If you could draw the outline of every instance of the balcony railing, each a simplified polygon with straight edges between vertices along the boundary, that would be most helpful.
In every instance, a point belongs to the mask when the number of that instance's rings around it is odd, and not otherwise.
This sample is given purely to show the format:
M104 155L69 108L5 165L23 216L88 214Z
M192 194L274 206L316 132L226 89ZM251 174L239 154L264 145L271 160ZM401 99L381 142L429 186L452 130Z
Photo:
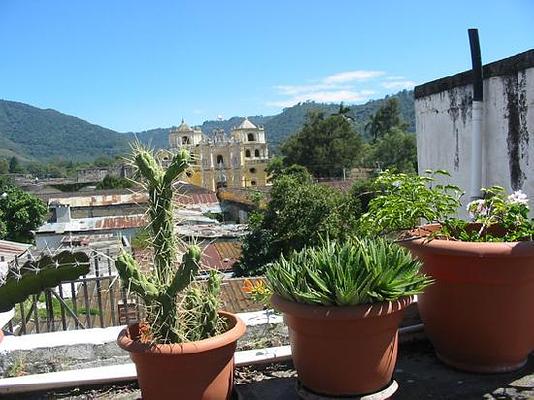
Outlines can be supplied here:
M53 289L47 289L40 293L15 306L14 316L3 329L8 332L17 335L79 329L96 328L102 328L131 323L144 318L144 310L141 299L137 295L129 294L122 288L111 257L101 254L91 253L91 274L73 281L68 281Z

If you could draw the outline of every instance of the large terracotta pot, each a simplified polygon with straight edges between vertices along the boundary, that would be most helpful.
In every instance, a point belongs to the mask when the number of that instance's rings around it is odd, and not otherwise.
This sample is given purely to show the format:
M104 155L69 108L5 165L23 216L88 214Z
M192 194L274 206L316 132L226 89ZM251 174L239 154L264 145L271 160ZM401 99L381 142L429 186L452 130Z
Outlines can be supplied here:
M404 311L413 301L413 297L405 297L397 301L345 307L330 307L299 304L274 295L271 300L274 307L284 313L285 322L288 326L293 360L300 382L307 388L316 393L329 396L347 396L374 393L383 389L390 384L397 357L398 327L403 317Z
M132 339L138 331L137 323L122 330L117 340L118 345L123 349L130 352L131 357L136 366L138 380L144 400L176 399L199 400L221 400L230 399L233 383L234 354L237 340L245 333L245 324L235 315L224 312L219 313L228 320L230 329L223 334L207 339L190 343L174 344L148 345Z
M424 263L423 271L434 279L435 283L427 288L424 293L418 296L418 307L426 332L433 344L439 358L445 363L460 369L476 372L504 372L519 369L527 362L528 355L534 348L534 242L466 242L421 238L400 242Z

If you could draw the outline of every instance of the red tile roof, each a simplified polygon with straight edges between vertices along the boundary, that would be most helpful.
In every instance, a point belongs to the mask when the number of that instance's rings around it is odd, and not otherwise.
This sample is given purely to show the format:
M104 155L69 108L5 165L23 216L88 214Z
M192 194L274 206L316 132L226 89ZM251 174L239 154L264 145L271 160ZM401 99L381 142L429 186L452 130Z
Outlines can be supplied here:
M225 241L223 242L218 242L210 243L203 249L202 263L207 267L216 269L220 271L231 271L235 262L241 257L241 243L232 241Z
M147 224L146 217L143 215L132 215L128 216L104 217L97 221L95 225L96 229L123 229L143 227Z

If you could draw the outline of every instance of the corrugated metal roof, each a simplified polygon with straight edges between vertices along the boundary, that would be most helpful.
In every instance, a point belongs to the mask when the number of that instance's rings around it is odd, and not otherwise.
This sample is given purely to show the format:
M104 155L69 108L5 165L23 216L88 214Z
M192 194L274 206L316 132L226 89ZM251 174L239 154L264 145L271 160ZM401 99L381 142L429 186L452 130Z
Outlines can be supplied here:
M215 193L194 193L192 194L178 194L175 198L176 203L183 205L194 204L218 204L219 201Z
M81 195L68 197L58 196L50 196L48 200L49 205L54 204L68 205L72 207L89 207L110 206L132 204L144 204L148 202L148 194L143 192L136 192L134 193L99 194L82 196ZM205 205L210 205L214 206L219 204L219 200L214 192L208 193L177 193L175 200L176 203L183 206L200 204Z
M148 201L148 197L147 193L139 192L134 193L120 194L103 194L82 196L62 197L57 197L51 196L48 201L49 205L55 204L68 205L72 207L91 207L108 206L132 204L143 204Z
M141 227L146 225L145 214L134 214L136 215L122 216L112 216L88 218L74 219L69 222L61 223L54 222L44 224L36 230L37 234L50 233L81 232L104 230L111 230L135 228Z
M177 225L178 234L188 237L205 238L236 238L244 236L247 232L247 225L241 224L201 224L199 225Z
M222 241L220 242L216 242L213 244L222 259L230 259L237 260L241 257L242 251L242 246L240 242L232 241Z
M129 216L123 216L105 217L100 219L95 225L96 229L125 229L141 227L146 225L147 221L145 215L131 215Z
M224 272L231 271L235 262L241 257L241 244L238 242L233 242L225 241L223 242L216 242L206 245L203 250L202 261L203 265L210 268L216 269Z
M31 244L22 243L10 241L2 240L0 240L0 254L5 255L13 255L13 256L22 254L32 246Z

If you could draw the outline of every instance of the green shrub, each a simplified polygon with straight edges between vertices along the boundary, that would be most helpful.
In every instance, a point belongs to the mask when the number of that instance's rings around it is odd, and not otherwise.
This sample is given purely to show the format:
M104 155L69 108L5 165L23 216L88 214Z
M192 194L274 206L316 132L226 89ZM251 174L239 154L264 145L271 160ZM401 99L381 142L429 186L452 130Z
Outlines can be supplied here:
M448 172L441 170L433 171L429 170L422 176L400 173L396 173L386 170L375 181L378 191L376 197L369 201L368 212L363 215L359 221L359 227L362 235L375 236L412 229L423 223L442 223L455 213L460 205L460 199L463 193L459 188L453 185L443 185L436 182L436 176L449 176Z
M264 273L266 266L277 259L281 254L288 255L294 250L299 250L306 246L311 246L319 244L322 237L329 237L333 239L342 239L353 234L361 205L358 199L329 186L303 181L302 175L282 175L275 179L271 193L271 198L265 209L260 209L250 215L249 222L250 233L243 239L243 255L234 271L237 276L252 276Z
M421 263L413 259L407 250L383 239L355 239L341 243L328 240L317 247L307 247L299 252L295 252L287 258L283 256L268 269L266 275L270 287L273 292L286 299L300 303L329 306L346 306L396 300L402 297L419 293L432 281L420 272Z

